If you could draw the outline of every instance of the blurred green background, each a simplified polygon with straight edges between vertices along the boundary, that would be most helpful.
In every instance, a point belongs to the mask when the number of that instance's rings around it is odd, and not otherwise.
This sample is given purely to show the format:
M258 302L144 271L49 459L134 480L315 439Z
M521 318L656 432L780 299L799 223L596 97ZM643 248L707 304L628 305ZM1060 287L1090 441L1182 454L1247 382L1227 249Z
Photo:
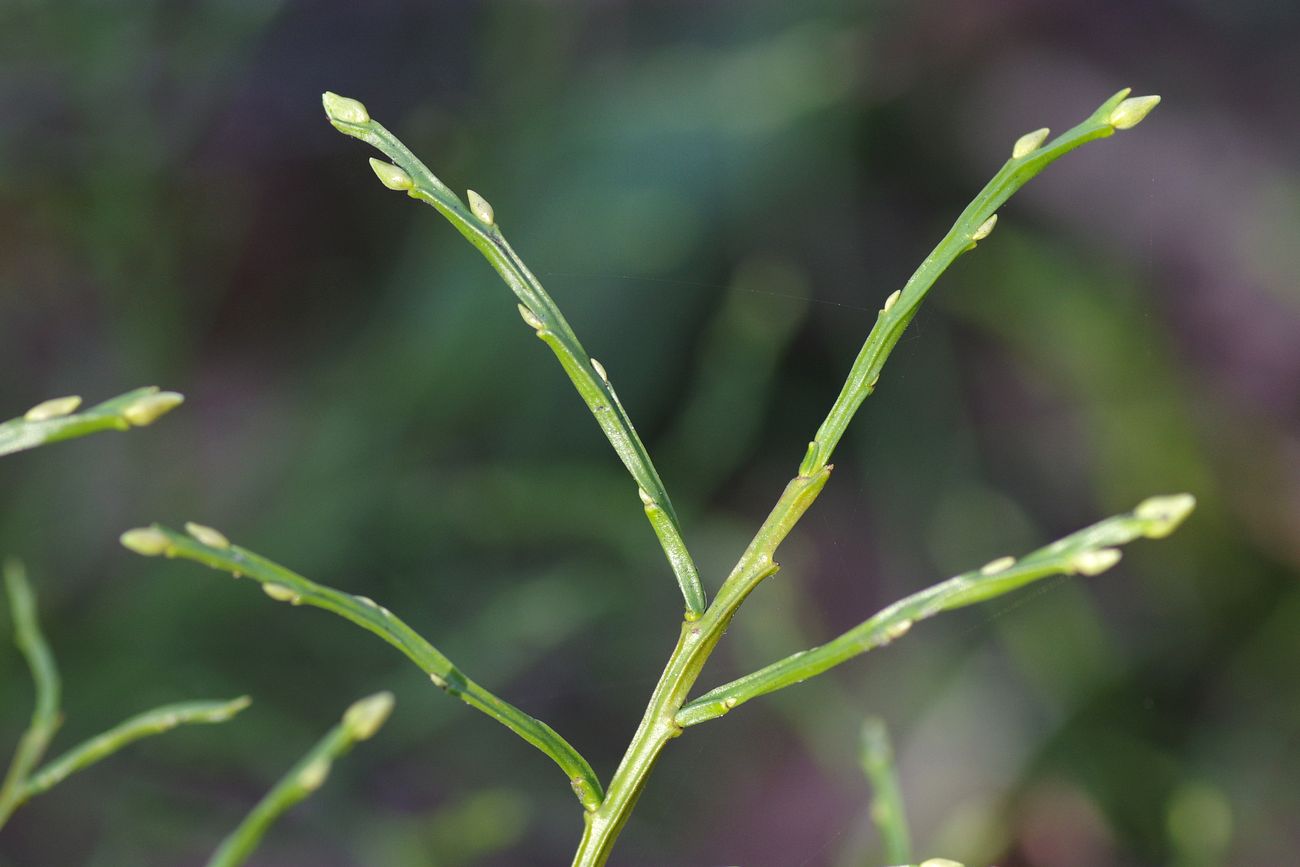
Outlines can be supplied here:
M96 401L146 383L184 391L186 406L150 429L49 447L0 462L0 550L27 560L66 683L64 747L154 703L252 693L255 705L235 722L145 741L30 803L0 836L0 865L196 865L264 790L358 696L389 687L399 703L386 730L339 765L328 785L274 830L254 865L567 865L580 828L577 805L547 758L437 690L386 645L325 613L270 604L254 587L185 563L143 561L116 544L125 527L196 520L321 582L375 597L419 628L478 680L555 725L609 777L675 637L681 602L631 483L548 351L528 334L497 275L435 214L381 188L366 165L367 148L332 131L318 104L325 88L362 99L455 189L474 187L617 384L671 491L712 591L794 469L886 295L898 287L1026 130L1069 127L1123 85L1165 100L1142 127L1072 153L1005 206L994 236L941 280L837 454L835 480L783 551L784 571L752 598L700 683L704 688L840 632L901 595L1005 553L1024 551L1159 492L1194 491L1201 508L1172 540L1134 545L1119 568L1094 580L1066 579L924 624L900 643L687 734L666 752L614 858L617 865L881 865L856 756L858 724L870 712L890 722L920 854L1002 866L1285 864L1300 853L1300 286L1300 9L1281 2L577 2L7 1L0 16L0 418L67 392ZM15 742L30 711L31 681L7 636L0 654L0 745Z

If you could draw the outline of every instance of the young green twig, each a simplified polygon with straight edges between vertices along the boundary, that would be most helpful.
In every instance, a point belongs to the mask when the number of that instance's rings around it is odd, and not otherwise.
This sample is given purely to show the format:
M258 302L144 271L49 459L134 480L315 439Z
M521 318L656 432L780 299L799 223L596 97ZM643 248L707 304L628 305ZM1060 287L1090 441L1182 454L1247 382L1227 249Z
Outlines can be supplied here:
M366 740L374 735L390 715L394 702L392 693L381 692L354 703L343 716L342 721L328 732L259 802L239 825L219 846L207 863L207 867L236 867L244 862L256 848L271 825L291 807L308 797L326 781L334 761L349 751L355 743Z
M147 387L134 390L77 413L81 397L73 396L50 399L32 408L23 416L0 424L0 456L105 430L125 431L132 427L147 426L184 401L179 393L161 391L156 387Z
M792 655L761 670L714 689L685 705L675 718L681 726L691 726L721 716L757 696L800 683L869 650L883 646L907 633L915 622L940 613L993 599L1043 578L1063 574L1099 575L1120 560L1120 551L1115 547L1139 538L1162 538L1172 532L1192 511L1195 501L1189 494L1150 498L1129 513L1115 516L1063 538L1018 560L1006 556L979 569L951 578L894 603L866 621L824 645Z
M893 748L884 721L877 717L869 717L863 723L860 739L860 762L872 788L870 814L879 831L884 844L884 852L890 865L909 865L912 860L910 834L895 765Z
M31 668L36 686L36 708L0 790L0 827L4 826L15 810L31 798L45 792L71 775L101 760L137 740L164 732L183 724L224 722L249 705L247 696L225 702L200 701L168 705L137 715L108 731L83 742L34 772L61 722L60 703L60 680L53 656L39 628L34 595L21 563L11 559L5 563L4 578L15 629L15 641Z
M189 524L189 536L157 525L128 531L122 535L122 543L130 550L148 556L162 555L188 559L240 577L245 575L261 584L266 595L278 601L321 608L359 625L393 645L426 673L437 687L493 718L545 753L565 772L577 797L587 810L594 810L602 799L602 788L588 762L563 738L548 725L532 717L470 680L458 667L406 623L369 598L345 593L316 583L250 551L230 544L222 534L205 526Z
M61 722L60 707L61 681L52 653L41 632L37 615L35 597L21 562L9 558L4 565L4 581L14 627L14 641L31 670L36 690L35 707L28 727L22 736L3 783L0 787L0 828L24 800L23 789L31 772L43 756Z
M226 722L250 705L251 700L247 695L228 701L193 701L160 706L132 717L113 728L85 741L48 763L30 777L23 789L23 800L45 792L71 775L96 763L135 741L169 731L181 725L198 724L212 724Z
M552 350L623 463L637 483L646 512L683 592L687 619L696 619L704 610L706 601L696 567L683 541L679 521L661 479L612 386L605 368L588 354L553 300L504 238L490 205L476 191L467 191L467 206L390 132L373 119L360 102L326 92L322 101L333 127L376 148L392 159L392 164L372 159L371 166L385 186L432 205L482 253L518 298L520 316Z

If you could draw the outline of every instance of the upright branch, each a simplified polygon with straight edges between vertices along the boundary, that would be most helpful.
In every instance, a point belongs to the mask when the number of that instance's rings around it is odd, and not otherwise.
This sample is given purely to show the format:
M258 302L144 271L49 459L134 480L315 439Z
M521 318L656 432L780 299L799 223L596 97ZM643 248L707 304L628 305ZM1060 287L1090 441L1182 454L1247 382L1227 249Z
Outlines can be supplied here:
M566 740L545 723L529 715L477 684L420 634L386 608L367 597L350 594L314 582L252 552L230 543L220 531L190 522L186 535L158 525L126 531L120 539L126 548L146 556L181 557L239 577L247 576L260 584L265 594L273 600L325 609L369 631L395 647L427 674L433 685L491 717L549 756L565 773L572 788L586 810L593 810L599 805L604 791L589 763Z
M147 426L183 402L183 395L153 386L134 390L79 412L81 401L79 396L60 397L45 401L33 407L22 416L0 424L0 456L105 430L125 431L133 427Z
M259 802L233 832L224 839L207 863L207 867L235 867L244 863L256 848L269 828L283 813L321 787L327 779L334 761L349 751L355 743L371 738L385 722L392 711L394 699L391 693L381 692L356 702L345 713L340 723L331 729Z
M163 706L140 714L74 747L37 770L33 770L42 758L61 722L60 703L60 680L52 654L39 628L34 595L21 563L10 559L4 566L5 584L15 628L15 641L31 668L36 686L36 708L0 790L0 827L4 826L15 810L36 795L42 794L71 775L96 763L135 741L165 732L184 724L207 724L227 721L250 704L247 696L228 701L196 701Z
M367 143L384 153L392 163L371 159L370 164L383 185L433 206L487 259L518 298L521 318L551 349L636 483L646 514L672 568L684 598L687 620L694 620L703 613L706 602L696 566L683 541L680 524L666 490L642 442L615 391L604 366L588 355L554 301L506 240L496 222L493 207L473 189L467 192L468 204L464 203L389 131L371 118L363 103L327 92L322 101L331 123L337 130Z

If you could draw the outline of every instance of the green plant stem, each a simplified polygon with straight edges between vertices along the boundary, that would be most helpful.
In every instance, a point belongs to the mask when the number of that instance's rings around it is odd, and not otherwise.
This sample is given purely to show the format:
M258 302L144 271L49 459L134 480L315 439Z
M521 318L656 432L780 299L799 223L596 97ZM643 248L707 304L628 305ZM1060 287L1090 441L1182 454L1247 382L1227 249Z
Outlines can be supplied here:
M0 828L24 800L23 787L30 773L40 760L61 723L60 704L61 682L53 655L41 632L37 616L35 596L21 562L11 558L4 563L4 580L14 626L14 641L31 669L36 691L35 707L29 724L22 736L0 790Z
M135 741L169 731L181 725L196 724L213 724L227 721L248 706L251 700L247 695L228 701L191 701L161 706L134 716L111 729L87 740L54 759L30 776L22 790L23 801L49 790L69 776L98 762Z
M388 693L378 693L353 705L340 723L331 729L259 802L232 833L224 839L207 863L207 867L236 867L244 862L257 847L271 825L290 808L306 798L324 783L335 760L348 752L357 741L369 739L383 723L392 705L392 696ZM368 718L359 726L354 718L358 709L369 710Z
M1112 548L1142 537L1158 538L1170 531L1168 513L1156 509L1144 518L1139 510L1112 517L1059 540L1001 568L993 569L997 563L953 577L902 599L824 645L792 655L769 666L714 689L683 706L675 720L685 728L724 715L745 702L762 695L801 682L872 649L886 645L907 632L914 623L940 613L993 599L1047 577L1064 574L1092 574L1114 564L1119 554ZM1174 500L1191 499L1185 495L1166 498L1154 498L1146 503Z
M181 402L181 396L171 392L162 392L156 387L145 387L128 392L80 412L36 420L19 417L0 424L0 456L56 442L107 430L125 431L132 427L150 423L159 415ZM152 411L141 414L140 409L154 403L153 411L161 410L155 416Z
M948 232L907 281L895 303L880 312L876 322L854 362L845 384L815 436L801 471L809 473L826 464L862 402L874 391L885 362L935 282L959 256L975 247L974 235L1016 191L1058 158L1090 141L1112 135L1116 131L1107 118L1129 93L1127 88L1115 94L1081 123L1021 157L1009 159L961 214Z
M601 802L602 786L588 762L563 738L547 724L527 714L469 679L457 666L416 631L385 608L366 597L356 596L316 583L239 546L217 547L206 545L185 534L155 525L152 529L166 536L166 548L157 553L191 560L238 577L246 576L261 584L272 598L327 610L371 632L398 649L427 674L437 687L493 718L550 757L564 771L577 797L587 810L592 810Z
M876 717L870 717L863 722L860 741L860 763L873 789L870 810L872 820L877 826L884 844L884 851L890 865L912 864L912 852L909 828L896 770L892 745L884 721Z
M908 281L897 300L882 311L852 367L848 380L807 450L800 469L702 617L695 623L688 622L653 692L649 706L620 765L610 781L604 802L599 809L586 815L584 833L573 863L574 867L597 867L605 863L663 747L683 727L677 716L701 670L740 604L764 578L776 571L775 548L811 504L824 485L830 468L828 461L853 415L876 386L880 370L934 282L960 254L974 248L974 237L1012 193L1057 158L1091 140L1107 136L1115 132L1107 118L1129 93L1126 88L1106 101L1082 123L1047 144L1009 161L962 213L953 227Z
M375 121L349 122L330 109L333 94L325 94L326 109L335 128L380 150L409 177L408 195L433 206L486 258L521 302L521 313L540 339L549 346L643 494L651 522L683 594L687 619L695 619L704 611L706 600L695 564L682 539L680 524L667 492L645 448L604 371L594 363L553 300L504 237L491 215L486 219L469 208L388 130Z

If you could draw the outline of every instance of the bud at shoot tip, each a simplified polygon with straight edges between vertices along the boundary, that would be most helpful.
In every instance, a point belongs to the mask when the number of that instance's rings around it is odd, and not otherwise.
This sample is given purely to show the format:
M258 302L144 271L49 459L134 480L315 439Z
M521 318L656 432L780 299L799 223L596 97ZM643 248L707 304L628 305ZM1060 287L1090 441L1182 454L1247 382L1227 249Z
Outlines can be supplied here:
M494 224L494 212L492 206L483 197L473 190L467 190L467 197L470 209L474 216L484 223L490 226Z
M322 96L322 104L331 121L353 125L367 124L371 119L365 106L359 101L330 92L325 92Z
M1111 126L1118 130L1127 130L1141 122L1160 101L1161 97L1157 95L1150 95L1138 97L1131 97L1124 100L1112 111L1108 119Z
M175 392L163 391L146 395L134 401L122 410L122 417L133 426L140 427L149 425L185 401L183 395Z
M144 556L156 556L167 553L171 546L170 538L159 529L152 527L131 529L123 533L120 537L121 544L128 549Z
M407 191L413 188L414 184L410 176L400 167L388 162L374 158L370 158L369 163L372 169L383 185L390 190L399 191Z
M1014 159L1021 159L1039 148L1046 139L1050 132L1049 128L1042 128L1023 135L1014 143L1012 157Z
M356 740L366 740L373 736L389 717L394 705L393 693L384 691L355 702L345 713L342 723Z
M185 526L186 532L192 537L201 543L209 547L223 549L230 548L230 543L224 534L213 528L192 522L187 522Z
M1164 538L1171 534L1188 516L1194 510L1196 503L1195 496L1184 493L1175 495L1151 497L1138 505L1134 512L1135 518L1148 523L1143 534L1149 538Z
M69 415L79 407L82 401L80 396L67 396L44 401L28 410L24 416L25 420L31 422L40 422Z

